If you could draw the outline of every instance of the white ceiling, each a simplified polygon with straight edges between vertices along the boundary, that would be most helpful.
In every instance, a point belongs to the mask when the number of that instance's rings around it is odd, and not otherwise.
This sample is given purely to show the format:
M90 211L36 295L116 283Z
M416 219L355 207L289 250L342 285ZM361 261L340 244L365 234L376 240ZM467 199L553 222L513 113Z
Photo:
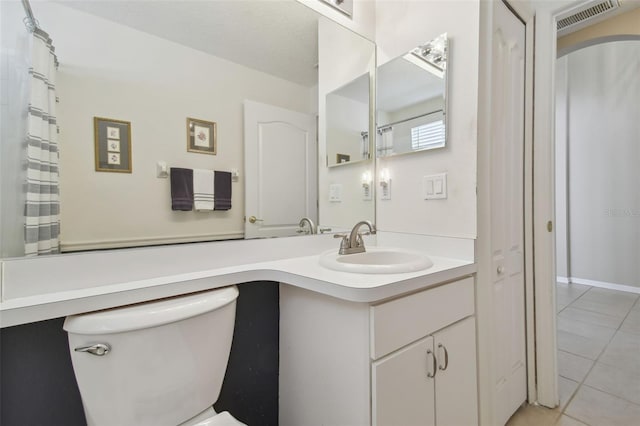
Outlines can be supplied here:
M365 104L369 104L369 88L370 82L368 73L365 73L356 79L330 93L340 96L351 99L358 102Z
M130 0L126 1L84 0L80 1L57 1L68 6L201 51L310 87L317 84L317 28L318 14L295 0L201 0L197 1L163 0Z
M376 101L377 105L377 109L385 111L395 111L427 100L443 94L444 88L444 80L408 61L401 57L379 66L376 78L378 86Z

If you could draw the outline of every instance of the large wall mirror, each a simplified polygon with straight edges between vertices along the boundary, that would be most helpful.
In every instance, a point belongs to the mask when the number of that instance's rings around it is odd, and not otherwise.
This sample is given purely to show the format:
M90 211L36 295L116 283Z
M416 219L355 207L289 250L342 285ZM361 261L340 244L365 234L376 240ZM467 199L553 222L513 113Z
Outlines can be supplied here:
M374 69L345 63L328 53L337 45L342 57L362 58L361 63L374 64L375 44L295 0L271 1L111 1L78 1L32 2L33 13L52 39L59 62L57 73L57 123L59 127L61 248L68 251L257 237L304 235L311 229L298 224L304 215L317 224L335 225L337 217L346 216L344 223L350 222L348 202L331 209L331 217L322 217L328 184L325 157L326 94ZM206 212L171 210L170 179L158 176L160 163L170 167L238 172L239 180L232 182L231 210ZM18 145L24 141L15 135L12 147L2 132L2 257L20 256L23 252L24 202ZM94 117L130 122L131 173L98 172L94 166ZM19 70L1 83L21 88L19 71L28 63L22 5L17 2L2 2L2 60ZM215 154L190 149L187 118L215 124L216 141ZM281 132L270 140L257 139L247 146L247 113L254 107L249 128L254 129L262 123L277 121L280 126L256 133ZM370 111L364 108L358 111L359 131L369 131ZM343 187L361 187L361 175L341 176ZM19 110L6 112L3 107L3 126L22 114ZM372 219L373 201L358 213ZM268 162L257 164L247 160L248 153ZM258 204L249 205L248 197L255 197ZM246 232L250 225L261 232ZM304 147L294 144L303 139Z
M447 61L448 45L446 33L437 38L415 48L403 55L379 66L376 76L378 81L376 102L377 108L377 126L376 151L377 157L385 157L441 148L446 145L447 101Z
M375 164L371 157L373 138L368 137L374 128L374 121L367 118L373 116L372 85L376 64L375 52L370 41L353 35L347 29L334 25L323 18L319 24L319 117L319 204L320 230L344 231L350 229L360 220L370 220L375 222L375 193L372 178Z

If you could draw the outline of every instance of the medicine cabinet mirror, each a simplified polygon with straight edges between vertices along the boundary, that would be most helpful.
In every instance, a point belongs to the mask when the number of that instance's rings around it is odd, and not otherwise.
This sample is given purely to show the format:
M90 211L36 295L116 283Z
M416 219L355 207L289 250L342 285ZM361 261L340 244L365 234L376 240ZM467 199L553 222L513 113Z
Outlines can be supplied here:
M377 109L376 154L378 158L411 153L445 147L447 139L447 74L448 42L446 33L413 49L405 54L378 67L377 74L377 92L376 105Z

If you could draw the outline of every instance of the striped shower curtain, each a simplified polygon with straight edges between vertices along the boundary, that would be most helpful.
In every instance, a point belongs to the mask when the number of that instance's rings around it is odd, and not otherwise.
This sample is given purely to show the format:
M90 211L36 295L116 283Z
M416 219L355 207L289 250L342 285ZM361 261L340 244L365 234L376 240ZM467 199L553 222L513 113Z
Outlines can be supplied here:
M55 87L55 78L57 61L52 43L47 33L35 27L32 43L32 65L29 70L31 82L30 99L27 117L27 138L26 143L27 171L25 217L25 255L35 255L55 253L59 252L59 243L58 238L60 225L59 216L59 188L57 129L55 111L56 102Z

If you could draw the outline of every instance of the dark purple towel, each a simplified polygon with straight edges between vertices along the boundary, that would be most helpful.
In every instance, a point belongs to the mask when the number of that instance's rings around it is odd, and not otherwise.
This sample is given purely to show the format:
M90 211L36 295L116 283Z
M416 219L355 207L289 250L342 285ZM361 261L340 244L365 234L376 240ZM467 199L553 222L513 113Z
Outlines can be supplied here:
M191 211L193 207L193 169L171 168L170 171L171 196L172 206L172 210L177 211Z
M231 210L231 198L232 194L231 183L231 173L229 172L215 171L214 184L214 210Z

